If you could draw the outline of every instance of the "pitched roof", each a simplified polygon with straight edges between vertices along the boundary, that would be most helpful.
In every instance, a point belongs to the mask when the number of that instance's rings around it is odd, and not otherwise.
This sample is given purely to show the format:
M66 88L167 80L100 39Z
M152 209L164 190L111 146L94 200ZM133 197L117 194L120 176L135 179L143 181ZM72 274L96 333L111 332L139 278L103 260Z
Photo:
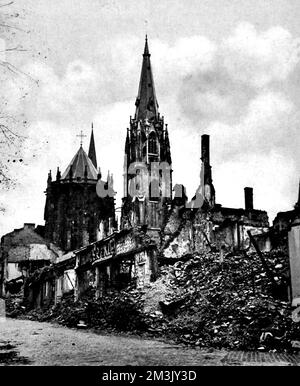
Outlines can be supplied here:
M26 246L24 245L37 244L43 244L47 245L48 244L46 240L42 237L36 233L34 229L26 228L19 228L21 229L16 229L13 231L3 236L3 242L4 244L8 243L12 246L21 245Z
M87 173L87 179L92 179L97 180L97 171L91 160L81 146L73 158L65 171L62 175L61 179L69 179L70 177L70 170L72 167L72 176L73 180L82 179L86 178L85 177L85 169Z
M151 66L150 55L148 45L147 37L146 37L141 74L140 79L138 94L136 101L136 113L135 117L138 120L150 119L157 116L158 112L158 105L156 97L155 89L152 72Z

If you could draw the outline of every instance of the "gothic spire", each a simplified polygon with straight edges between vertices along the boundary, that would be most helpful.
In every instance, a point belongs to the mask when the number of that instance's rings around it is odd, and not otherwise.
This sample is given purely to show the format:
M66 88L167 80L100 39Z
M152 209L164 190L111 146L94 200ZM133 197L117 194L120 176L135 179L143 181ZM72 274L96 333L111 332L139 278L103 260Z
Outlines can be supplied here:
M129 152L129 130L127 127L127 132L125 144L125 154L128 154Z
M90 142L88 156L91 160L96 169L97 169L97 162L95 146L94 140L93 127L93 122L92 124L92 128Z
M148 55L150 58L150 55L148 45L148 38L146 33L145 39L145 43L144 54L142 55Z
M158 105L156 97L150 58L147 35L146 34L145 46L143 56L143 60L141 73L138 94L136 101L136 109L135 118L138 120L142 120L146 119L150 120L158 116Z

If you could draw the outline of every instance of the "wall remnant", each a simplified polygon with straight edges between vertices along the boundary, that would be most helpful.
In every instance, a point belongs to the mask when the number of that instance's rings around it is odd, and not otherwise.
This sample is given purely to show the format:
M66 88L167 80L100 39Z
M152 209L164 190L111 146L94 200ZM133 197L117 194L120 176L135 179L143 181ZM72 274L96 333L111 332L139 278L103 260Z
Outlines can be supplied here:
M290 264L291 274L292 300L292 306L296 306L300 305L300 218L297 218L293 223L288 235L289 249Z

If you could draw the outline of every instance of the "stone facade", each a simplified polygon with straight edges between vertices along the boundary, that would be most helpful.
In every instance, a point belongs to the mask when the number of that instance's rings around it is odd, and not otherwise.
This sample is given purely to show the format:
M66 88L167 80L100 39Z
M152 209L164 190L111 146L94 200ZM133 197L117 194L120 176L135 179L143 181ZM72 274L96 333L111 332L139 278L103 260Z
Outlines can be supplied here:
M6 295L12 292L17 292L22 288L25 279L31 275L35 269L50 265L62 252L54 245L46 240L35 232L35 224L24 224L23 228L17 229L5 235L1 239L1 255L0 260L2 267L2 289L2 295Z
M201 159L202 163L199 188L193 198L189 203L184 193L185 189L181 186L176 186L175 196L172 202L172 208L168 215L168 219L162 231L161 254L162 258L168 258L177 259L187 255L204 249L225 250L233 250L248 249L250 245L249 237L247 231L251 231L252 234L258 238L258 243L262 251L267 251L271 248L269 232L268 214L264 211L253 209L253 189L249 187L245 188L245 209L227 208L215 203L215 191L212 180L212 168L210 162L209 135L202 135L202 153Z
M265 211L254 209L252 188L245 187L245 208L227 208L217 203L210 161L209 135L202 135L201 150L201 168L199 186L190 202L182 185L172 185L172 162L168 128L159 112L151 66L148 44L146 39L135 114L130 120L125 142L123 178L124 184L120 230L116 230L113 179L110 174L105 182L98 170L93 131L88 154L80 147L63 174L58 170L54 181L50 171L47 182L45 212L45 239L63 250L54 260L49 259L50 267L44 267L27 291L29 303L35 306L42 306L52 301L58 302L63 295L73 291L76 299L90 289L99 297L112 290L119 290L133 283L138 289L146 286L157 277L160 264L179 259L188 259L190 254L205 250L224 252L235 250L247 250L251 247L248 232L253 235L261 251L269 251L271 246L268 217ZM48 246L45 242L38 245L20 246L10 250L10 255L22 255L39 256L44 262ZM275 220L274 227L288 229L300 204L300 188L298 207Z
M167 224L163 231L162 256L165 258L173 258L177 259L189 254L203 250L237 250L246 249L250 247L249 237L247 232L249 229L254 236L261 235L266 235L259 243L262 251L268 251L271 247L268 234L269 229L268 222L268 217L266 212L255 210L248 211L243 209L224 208L219 205L208 211L203 209L194 210L174 208Z
M139 288L146 286L155 279L158 272L157 253L156 246L145 233L134 229L125 229L118 232L113 233L107 237L79 250L75 252L76 256L77 297L83 293L90 287L95 289L97 297L102 296L108 291L115 289L119 290L131 284L135 284Z
M290 262L291 274L291 278L292 300L292 305L296 306L300 305L300 216L295 219L292 225L288 235L289 251Z
M299 217L300 209L300 182L299 184L298 199L292 210L284 212L279 212L274 219L273 224L271 231L272 235L272 243L274 247L279 247L283 249L288 249L289 239L289 232L291 229L295 220Z
M138 288L143 288L156 279L158 272L157 248L145 233L132 229L126 229L118 232L112 232L109 236L79 249L60 256L48 267L35 272L26 283L25 292L26 304L30 307L38 308L59 302L63 296L70 293L76 300L88 291L92 291L96 297L101 297L113 290L120 290L130 285L134 285Z
M112 184L112 179L109 175L108 181L102 181L100 171L97 171L93 163L95 160L95 155L90 148L90 153L94 161L91 160L84 151L81 146L62 176L58 169L56 178L53 182L51 174L49 172L46 194L46 200L44 217L45 219L45 237L57 245L65 251L74 250L95 241L99 238L100 226L101 222L105 231L108 227L110 221L115 223L114 202L114 194ZM102 192L107 190L107 196L100 196L97 188L102 187Z
M127 134L125 144L124 169L124 194L122 210L121 228L129 228L139 226L146 226L150 229L154 229L158 230L163 226L172 197L172 166L170 146L167 126L164 122L164 117L160 116L155 91L147 40L146 40L138 94L136 101L136 111L134 117L130 117L130 125Z

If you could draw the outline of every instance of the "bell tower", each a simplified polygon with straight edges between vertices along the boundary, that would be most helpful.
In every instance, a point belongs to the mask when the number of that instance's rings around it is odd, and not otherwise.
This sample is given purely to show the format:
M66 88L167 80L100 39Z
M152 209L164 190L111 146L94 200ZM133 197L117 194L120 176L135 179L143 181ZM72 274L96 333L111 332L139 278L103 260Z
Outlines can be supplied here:
M164 117L160 115L156 95L151 63L147 37L146 37L138 93L135 104L135 112L134 117L130 117L129 126L127 130L125 145L124 166L123 176L124 180L124 194L122 210L121 227L124 228L140 226L147 226L148 229L159 229L163 226L169 206L172 200L171 194L172 190L172 166L169 137L167 124L164 123Z

